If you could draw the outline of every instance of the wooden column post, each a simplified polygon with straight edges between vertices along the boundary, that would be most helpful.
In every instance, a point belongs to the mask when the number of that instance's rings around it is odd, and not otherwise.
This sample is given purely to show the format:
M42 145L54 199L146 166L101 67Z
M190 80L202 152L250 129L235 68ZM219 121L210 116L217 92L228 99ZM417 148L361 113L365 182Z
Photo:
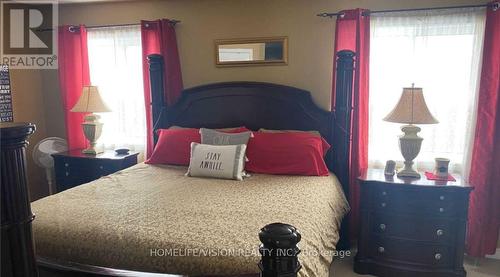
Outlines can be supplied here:
M158 139L156 132L157 127L165 127L165 110L166 106L164 96L164 64L163 57L158 54L152 54L147 57L149 66L150 82L151 104L151 110L153 126L152 127L153 131L154 143L155 146Z
M26 277L31 277L38 276L34 251L31 223L34 218L31 210L26 175L26 155L25 150L28 143L26 140L35 130L35 125L28 123L0 123L1 180L1 276Z
M352 115L353 107L352 103L353 95L353 83L355 63L355 53L349 50L338 51L336 59L335 98L335 105L333 108L334 123L333 130L333 145L336 147L332 154L334 156L332 159L333 163L331 168L342 185L344 193L348 198L349 194L349 178L351 143ZM337 250L343 250L350 249L349 228L349 219L347 215L342 222L340 232L340 239L337 245Z

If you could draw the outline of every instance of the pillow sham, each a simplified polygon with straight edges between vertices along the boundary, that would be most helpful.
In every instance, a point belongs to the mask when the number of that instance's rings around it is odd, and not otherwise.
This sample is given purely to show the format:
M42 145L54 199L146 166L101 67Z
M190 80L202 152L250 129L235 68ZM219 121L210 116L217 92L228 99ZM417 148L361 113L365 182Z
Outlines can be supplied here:
M190 161L188 170L186 175L192 177L206 177L226 179L243 180L244 159L246 148L246 144L234 145L211 145L192 142L191 145Z
M276 133L254 132L254 137L250 140L248 145L247 156L249 160L244 168L248 171L256 173L299 175L304 175L325 176L329 174L328 169L323 159L324 153L331 147L318 136L303 132Z
M144 162L147 164L162 164L185 165L189 165L190 155L190 144L193 142L201 143L200 135L198 129L185 128L187 129L159 129L157 132L158 136L158 140L152 154L149 159Z
M249 131L236 133L228 133L206 128L200 128L201 140L201 144L220 145L238 145L243 144L247 145L249 140L253 133Z
M277 130L260 128L259 131L259 132L270 133L307 133L316 136L320 137L322 141L323 149L323 155L325 156L330 147L329 143L322 137L319 131L313 130L308 131L298 130Z
M238 127L221 128L213 129L215 130L223 132L235 133L242 132L250 131L249 129L243 126ZM195 129L199 130L199 128L196 128L184 127L176 125L173 125L167 129Z
M147 164L162 164L185 165L189 165L190 157L190 146L191 142L201 143L201 138L199 129L195 128L182 128L162 129L157 130L158 140L152 154L149 159L144 162ZM224 131L228 133L236 133L250 131L244 127L240 127Z
M294 132L305 133L309 133L314 135L321 136L319 131L313 130L308 131L300 130L283 130L267 129L261 128L260 127L259 132L274 133L285 133Z

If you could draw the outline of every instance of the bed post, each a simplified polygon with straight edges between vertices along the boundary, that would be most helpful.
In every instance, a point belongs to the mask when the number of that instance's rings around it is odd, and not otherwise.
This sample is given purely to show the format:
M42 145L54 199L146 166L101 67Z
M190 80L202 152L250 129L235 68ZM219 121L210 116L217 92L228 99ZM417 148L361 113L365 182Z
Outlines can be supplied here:
M335 98L335 104L333 108L334 125L333 128L333 144L335 148L333 152L333 170L343 187L344 192L347 198L349 195L349 173L350 163L351 137L351 125L352 127L351 117L353 108L352 104L353 92L353 83L354 63L355 53L348 50L338 51L336 61ZM349 234L349 222L348 217L345 217L341 224L340 239L337 245L337 249L342 250L350 249Z
M1 173L1 237L1 276L14 276L33 277L38 276L35 255L32 231L32 222L35 217L31 210L26 173L26 148L28 144L27 139L35 130L35 125L30 123L9 123L0 123Z
M301 252L297 245L301 241L301 236L295 227L287 224L279 223L271 223L262 228L259 234L259 238L262 243L259 249L259 251L262 257L258 267L261 269L261 277L296 277L298 272L301 268L300 262L298 260L297 255Z
M166 122L165 123L166 112L165 114L166 105L164 99L164 66L163 57L158 54L152 54L147 57L149 68L150 91L151 95L151 104L152 124L151 124L153 133L154 143L155 145L158 138L155 131L159 127L164 127Z

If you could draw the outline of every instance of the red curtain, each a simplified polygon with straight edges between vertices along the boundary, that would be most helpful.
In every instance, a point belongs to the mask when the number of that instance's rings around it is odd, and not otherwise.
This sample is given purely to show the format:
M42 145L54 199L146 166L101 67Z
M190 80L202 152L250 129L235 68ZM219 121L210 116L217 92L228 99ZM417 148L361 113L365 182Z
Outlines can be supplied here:
M487 9L486 25L483 51L482 68L480 82L477 119L472 157L471 170L469 180L474 189L470 197L469 220L467 239L467 253L472 256L482 257L488 254L494 254L496 249L500 224L500 110L499 102L500 82L500 10L495 11L490 5Z
M159 54L163 56L165 72L164 81L165 94L164 98L167 105L174 104L181 94L183 87L182 77L174 25L169 19L162 19L153 21L141 21L141 34L142 44L143 66L144 96L146 108L147 136L147 151L146 155L149 159L153 149L153 141L151 113L151 101L149 75L147 56L151 54Z
M65 118L67 139L69 149L79 149L86 148L87 144L81 125L84 120L84 113L75 113L70 111L79 99L84 85L90 85L89 65L88 61L87 38L87 33L84 26L75 27L73 26L61 26L58 30L58 57L60 90Z
M351 206L350 219L350 228L351 238L357 237L359 217L359 185L357 179L360 175L368 166L368 121L369 117L368 113L369 79L369 51L370 29L370 22L369 15L366 10L360 9L341 11L336 21L335 42L335 58L338 51L345 50L350 50L356 53L354 84L352 124L352 140L350 154L349 201ZM335 100L335 82L332 89L332 110ZM335 61L334 63L334 83L335 81Z

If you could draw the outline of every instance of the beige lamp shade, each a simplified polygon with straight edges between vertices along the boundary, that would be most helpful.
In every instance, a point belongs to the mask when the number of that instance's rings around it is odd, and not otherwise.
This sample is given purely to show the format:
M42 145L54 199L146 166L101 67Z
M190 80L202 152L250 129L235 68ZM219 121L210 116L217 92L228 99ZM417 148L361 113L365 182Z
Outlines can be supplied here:
M423 94L422 88L410 87L412 88L403 88L403 92L400 99L396 106L383 120L396 123L419 124L433 124L438 123L438 120L433 117L428 108L425 101Z
M71 110L73 112L110 112L111 110L105 103L101 97L97 86L83 86L82 93L78 101L75 105Z

